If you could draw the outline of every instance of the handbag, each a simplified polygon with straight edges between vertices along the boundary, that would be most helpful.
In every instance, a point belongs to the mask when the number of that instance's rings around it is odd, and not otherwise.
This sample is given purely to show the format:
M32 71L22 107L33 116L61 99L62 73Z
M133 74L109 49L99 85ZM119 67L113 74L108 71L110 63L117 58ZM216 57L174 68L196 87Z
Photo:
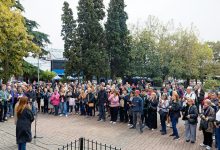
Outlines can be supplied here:
M200 129L203 130L207 130L208 128L208 121L207 121L203 119L201 119L200 124Z
M40 106L44 106L44 99L41 99L40 102Z

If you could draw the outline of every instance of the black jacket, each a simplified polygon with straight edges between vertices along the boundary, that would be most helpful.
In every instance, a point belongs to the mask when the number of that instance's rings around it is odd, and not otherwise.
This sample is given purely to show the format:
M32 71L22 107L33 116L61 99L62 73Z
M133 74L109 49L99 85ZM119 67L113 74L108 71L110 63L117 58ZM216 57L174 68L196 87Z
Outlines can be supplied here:
M193 104L190 108L188 105L184 107L182 111L183 111L183 120L188 120L190 124L194 124L198 123L198 118L197 120L198 116L198 111L196 106L194 105ZM190 115L190 119L186 117L186 116Z
M180 111L181 109L180 103L178 102L171 101L173 102L170 104L171 108L170 109L170 116L176 118L177 120L180 116L181 117Z
M100 92L99 90L98 96L97 100L98 98L98 104L101 105L102 105L107 102L107 94L105 90L101 90Z
M26 95L26 97L27 95L29 102L31 98L33 103L34 102L36 101L36 92L32 90L33 91L28 91Z
M19 116L16 123L16 138L17 144L22 143L31 142L32 138L31 129L31 124L34 120L34 116L31 110L30 110L26 108L25 108L21 114L20 118Z

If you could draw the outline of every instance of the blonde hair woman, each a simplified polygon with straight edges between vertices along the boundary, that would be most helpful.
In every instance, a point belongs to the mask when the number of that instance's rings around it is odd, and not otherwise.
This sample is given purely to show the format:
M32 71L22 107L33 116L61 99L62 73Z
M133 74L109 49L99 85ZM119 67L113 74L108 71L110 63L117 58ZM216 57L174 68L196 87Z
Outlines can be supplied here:
M172 139L175 140L179 140L179 136L178 131L176 126L181 115L180 114L181 107L179 101L179 96L177 92L175 91L173 91L171 103L169 107L170 112L170 116L172 125L173 133L169 136L176 136Z
M26 149L26 144L27 142L31 142L32 138L31 129L31 124L34 120L34 116L31 110L29 105L28 104L28 98L26 97L22 97L20 98L19 99L19 103L16 108L16 118L17 116L16 125L16 141L18 145L18 150L22 150Z

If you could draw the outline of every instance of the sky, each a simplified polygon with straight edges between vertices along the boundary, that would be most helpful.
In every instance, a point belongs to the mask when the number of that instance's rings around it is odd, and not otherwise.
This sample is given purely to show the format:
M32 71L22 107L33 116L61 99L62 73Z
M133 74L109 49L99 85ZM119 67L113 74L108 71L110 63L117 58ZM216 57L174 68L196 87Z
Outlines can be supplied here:
M125 0L125 4L127 5L126 9L125 9L128 14L129 18L127 22L128 26L139 24L144 24L147 20L148 16L151 15L157 17L160 21L164 22L168 22L172 19L176 25L180 24L184 27L190 27L192 23L199 30L199 34L200 40L205 41L215 41L220 40L220 10L219 8L220 4L220 0ZM43 32L49 35L52 43L48 48L63 49L63 43L61 35L61 20L62 8L64 0L20 0L23 5L25 9L24 15L29 19L37 21L40 26L39 31ZM70 5L70 6L73 9L75 20L77 16L77 10L78 0L66 0ZM107 9L110 0L104 0L104 3Z

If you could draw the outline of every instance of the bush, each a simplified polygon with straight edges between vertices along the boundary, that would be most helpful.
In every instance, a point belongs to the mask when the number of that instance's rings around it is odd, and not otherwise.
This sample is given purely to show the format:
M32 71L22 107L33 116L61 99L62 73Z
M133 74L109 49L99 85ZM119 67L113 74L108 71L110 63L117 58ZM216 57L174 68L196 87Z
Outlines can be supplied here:
M152 85L159 87L161 87L163 83L163 82L162 78L158 77L154 77L156 78L153 78L153 82L154 84Z
M205 89L208 90L215 90L219 85L220 87L220 82L216 80L214 80L208 79L210 80L206 80L204 86Z

